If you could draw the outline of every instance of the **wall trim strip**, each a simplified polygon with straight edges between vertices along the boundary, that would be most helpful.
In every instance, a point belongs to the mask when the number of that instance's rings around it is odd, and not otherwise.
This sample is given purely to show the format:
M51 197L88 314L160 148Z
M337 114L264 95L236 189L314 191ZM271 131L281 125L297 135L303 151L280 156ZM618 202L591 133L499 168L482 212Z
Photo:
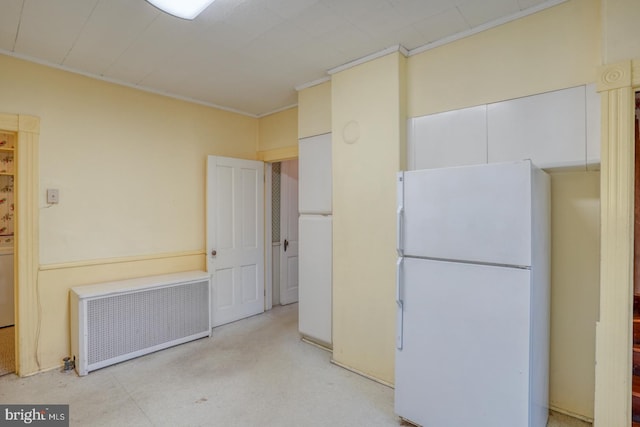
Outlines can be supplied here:
M261 151L257 153L257 159L264 162L273 162L294 159L298 157L298 145L294 146L269 150Z
M105 265L143 261L174 258L192 256L204 256L206 252L203 248L202 250L188 251L157 254L136 256L118 257L114 258L98 259L82 261L63 263L41 265L39 269L41 271L57 270L66 269L79 268L100 265Z

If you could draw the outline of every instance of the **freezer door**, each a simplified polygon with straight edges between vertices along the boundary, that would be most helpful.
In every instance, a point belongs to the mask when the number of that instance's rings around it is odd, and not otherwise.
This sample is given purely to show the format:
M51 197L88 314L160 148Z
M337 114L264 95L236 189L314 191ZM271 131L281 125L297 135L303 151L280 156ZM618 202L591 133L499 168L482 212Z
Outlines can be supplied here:
M450 260L457 260L505 265L531 266L531 246L532 166L529 161L404 172L402 242L405 256L411 256Z
M299 329L301 334L315 340L328 345L332 344L332 217L319 215L300 215L299 220Z
M332 165L331 134L324 134L312 137L299 139L299 212L302 214L331 214L332 210Z
M529 426L528 402L529 392L530 271L521 269L405 258L403 264L402 306L403 310L402 350L396 350L395 395L395 410L398 415L420 425L444 427L477 426L506 427Z

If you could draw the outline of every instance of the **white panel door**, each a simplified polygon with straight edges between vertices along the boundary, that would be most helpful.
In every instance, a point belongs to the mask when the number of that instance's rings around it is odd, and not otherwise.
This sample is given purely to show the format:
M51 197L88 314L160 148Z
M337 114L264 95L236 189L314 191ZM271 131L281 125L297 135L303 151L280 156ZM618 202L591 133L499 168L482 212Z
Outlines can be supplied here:
M575 166L585 167L586 159L585 147L586 141L585 86L572 88L495 103L488 105L488 154L489 162L515 161L529 159L540 168Z
M410 123L407 156L410 170L442 167L469 165L487 163L487 121L486 104L475 107L467 108L424 116L411 119Z
M299 220L300 226L300 290L299 313L299 331L303 335L329 345L332 343L332 217L321 215L301 215Z
M532 167L529 161L518 162L413 171L404 173L404 187L400 202L403 206L401 220L404 224L401 239L405 256L410 256L508 265L531 266L532 196Z
M331 214L332 210L332 152L331 145L332 143L331 134L324 134L299 140L299 168L300 172L299 187L299 212L302 214Z
M281 178L281 186L280 233L281 237L280 254L280 303L284 305L296 302L298 301L298 185L298 160L282 161Z
M403 284L400 288L400 297L403 303L403 347L396 351L395 396L395 411L401 416L419 425L443 427L478 426L504 427L529 426L529 380L537 372L530 372L529 346L530 334L530 270L405 258L402 269ZM535 427L544 427L546 420Z
M217 326L260 313L264 311L264 168L263 162L221 157L209 156L207 174L207 267L212 279L211 305L212 313L212 326Z

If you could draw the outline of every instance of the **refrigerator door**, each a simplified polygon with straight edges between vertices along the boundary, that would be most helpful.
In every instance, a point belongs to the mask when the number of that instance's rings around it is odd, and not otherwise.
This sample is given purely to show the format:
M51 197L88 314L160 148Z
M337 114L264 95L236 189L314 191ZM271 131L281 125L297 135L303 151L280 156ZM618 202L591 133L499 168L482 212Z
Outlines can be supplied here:
M324 134L299 140L299 212L302 214L331 214L332 210L332 156L331 145L332 143L331 134Z
M399 290L403 309L402 349L396 351L395 396L395 410L398 415L419 425L443 427L478 426L504 427L529 426L529 384L530 270L522 269L419 259L405 258L402 267L403 282Z
M299 330L301 334L324 344L331 345L332 341L332 217L319 215L300 215L299 221Z
M531 266L532 196L532 166L530 161L424 170L405 172L398 177L404 180L403 194L399 194L403 227L401 239L404 255L447 260L456 260L503 265Z

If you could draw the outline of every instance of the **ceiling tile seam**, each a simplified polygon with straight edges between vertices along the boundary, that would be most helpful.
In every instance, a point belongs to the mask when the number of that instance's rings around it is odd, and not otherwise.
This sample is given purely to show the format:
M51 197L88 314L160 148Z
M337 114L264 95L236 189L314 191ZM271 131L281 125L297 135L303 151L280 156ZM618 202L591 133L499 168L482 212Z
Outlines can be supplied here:
M16 31L13 44L11 51L15 51L15 49L19 35L22 21L25 3L26 0L23 0L18 21L18 25Z
M140 38L156 21L159 17L162 12L156 12L155 17L149 22L145 28L140 31L120 53L103 71L105 73L109 71L120 59L124 55ZM138 84L144 79L144 77L135 82Z
M70 53L74 48L81 37L87 25L94 13L97 7L101 0L97 0L94 5L91 11L85 20L85 21L82 26L82 27L76 36L75 39L65 54L61 62L62 65L66 62L67 58Z
M251 113L229 107L227 107L208 102L163 91L140 85L133 84L116 79L78 70L64 65L55 63L30 56L3 49L0 49L0 54L34 63L48 67L75 74L101 81L114 84L149 93L196 104L229 112L234 113L253 118L259 118L258 114Z
M171 51L166 53L168 54L163 57L163 61L169 62L180 52L182 51L185 46L189 47L189 42L188 41L181 43L179 48L175 48ZM141 77L137 79L136 84L139 84L144 81L153 74L157 71L158 63L151 70L147 72ZM108 69L115 65L115 62L109 66ZM154 21L161 15L160 12ZM198 30L199 34L203 30ZM151 24L144 30L146 31ZM183 82L186 79L182 79ZM131 46L126 49L128 50Z
M472 29L473 28L471 24L469 22L467 18L460 8L459 4L458 6L457 4L455 8L456 9L459 15L461 16L465 23L468 29Z
M409 50L408 57L416 55L427 51L462 39L499 26L516 20L525 17L566 2L568 0L549 0L532 7L502 18L488 22L472 28L466 31L452 35L425 45Z

